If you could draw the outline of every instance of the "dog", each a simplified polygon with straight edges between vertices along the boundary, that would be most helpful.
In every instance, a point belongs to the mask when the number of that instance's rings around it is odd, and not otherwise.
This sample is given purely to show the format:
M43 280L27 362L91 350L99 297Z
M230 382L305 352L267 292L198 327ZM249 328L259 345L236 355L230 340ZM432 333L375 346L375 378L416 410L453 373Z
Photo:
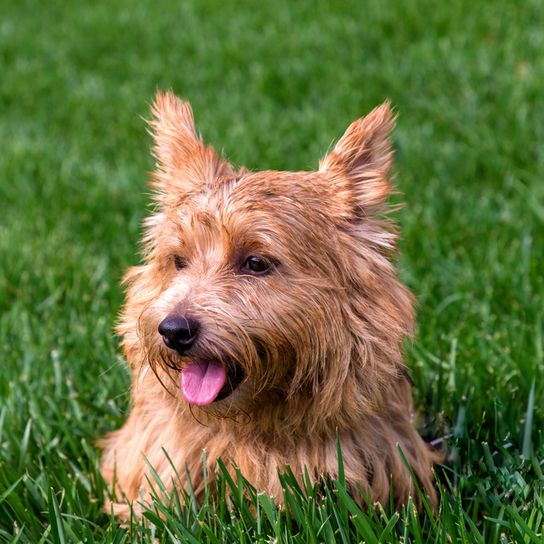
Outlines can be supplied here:
M143 264L130 268L124 280L129 289L117 329L132 376L131 411L124 426L103 439L102 474L116 497L105 508L126 519L151 500L151 466L168 489L185 485L188 474L197 497L204 496L204 468L210 485L218 475L217 459L221 458L230 471L237 467L251 484L282 502L282 490L277 472L289 467L298 478L306 471L314 481L338 477L337 438L341 444L346 484L360 501L361 489L374 502L405 504L411 495L417 501L414 478L433 504L437 503L432 466L441 458L424 441L415 429L410 380L403 362L403 341L412 336L414 325L414 298L395 273L396 227L388 215L392 153L391 133L396 119L388 102L352 123L333 149L320 161L318 171L289 172L236 169L202 141L196 130L190 105L169 92L157 92L150 123L157 165L151 181L156 209L145 222Z

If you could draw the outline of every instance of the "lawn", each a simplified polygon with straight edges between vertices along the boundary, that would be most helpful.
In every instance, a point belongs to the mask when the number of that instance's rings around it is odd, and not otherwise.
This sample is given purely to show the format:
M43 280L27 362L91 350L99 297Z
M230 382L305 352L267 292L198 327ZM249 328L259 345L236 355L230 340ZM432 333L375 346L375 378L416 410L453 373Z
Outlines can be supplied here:
M499 0L495 2L408 0L404 2L236 2L190 1L46 2L8 0L0 5L0 495L0 542L172 542L544 542L543 332L544 254L544 15L540 1ZM147 172L152 168L145 122L150 102L157 88L170 89L192 101L200 132L234 162L251 168L310 169L350 122L388 97L400 114L395 134L396 180L404 206L397 216L402 229L400 275L418 296L418 336L406 350L423 434L430 439L445 436L446 465L438 471L442 505L436 515L409 507L402 512L359 510L344 493L342 481L332 482L324 498L316 498L316 490L285 475L287 511L278 511L270 500L239 482L223 481L224 486L246 487L246 499L235 493L231 503L212 498L198 505L189 496L150 509L144 523L123 528L101 510L104 485L98 471L97 438L124 422L128 408L128 378L113 327L123 296L119 281L125 268L138 262L139 227L148 207Z

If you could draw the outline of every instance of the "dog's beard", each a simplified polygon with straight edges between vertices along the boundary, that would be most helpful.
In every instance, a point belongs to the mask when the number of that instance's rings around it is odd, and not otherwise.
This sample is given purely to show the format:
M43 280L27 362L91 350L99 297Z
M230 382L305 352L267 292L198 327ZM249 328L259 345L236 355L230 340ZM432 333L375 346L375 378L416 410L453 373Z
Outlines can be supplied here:
M180 393L189 404L193 404L183 392L183 371L196 364L205 365L220 364L224 367L225 377L224 384L209 404L211 409L222 409L220 401L227 401L229 411L241 398L255 402L264 392L272 389L276 392L283 389L288 380L290 361L294 360L294 347L289 344L286 337L277 331L272 331L262 324L251 321L251 328L245 323L245 327L233 325L215 328L208 326L206 335L185 354L181 355L166 346L157 332L155 323L146 324L143 315L139 322L138 335L144 350L144 362L155 374L162 385L172 396L179 397ZM243 394L231 395L239 390L243 390Z

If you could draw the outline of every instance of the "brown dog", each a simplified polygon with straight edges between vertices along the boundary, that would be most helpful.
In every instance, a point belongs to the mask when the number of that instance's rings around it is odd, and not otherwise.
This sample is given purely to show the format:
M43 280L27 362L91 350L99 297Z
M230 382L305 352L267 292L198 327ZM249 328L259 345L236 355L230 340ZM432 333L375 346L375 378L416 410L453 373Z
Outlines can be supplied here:
M281 500L282 492L276 470L289 465L297 477L307 468L312 478L337 475L337 431L342 445L346 479L355 494L358 484L376 501L388 502L391 484L399 505L414 492L414 484L398 450L399 445L431 502L436 501L431 468L439 456L430 450L414 428L410 385L403 365L402 340L413 332L413 297L399 281L389 258L396 248L394 226L384 218L391 186L388 176L392 160L390 134L395 122L387 102L352 124L316 172L251 172L235 169L202 142L196 132L190 106L170 93L158 93L151 112L157 169L153 181L158 209L146 220L144 265L131 268L126 276L129 291L118 329L132 373L132 410L124 427L105 438L102 473L123 501L112 505L119 517L129 516L128 501L149 500L148 462L167 486L175 485L174 468L183 479L187 467L197 494L203 491L202 449L206 448L208 481L215 477L219 456L230 468L234 463L252 484Z

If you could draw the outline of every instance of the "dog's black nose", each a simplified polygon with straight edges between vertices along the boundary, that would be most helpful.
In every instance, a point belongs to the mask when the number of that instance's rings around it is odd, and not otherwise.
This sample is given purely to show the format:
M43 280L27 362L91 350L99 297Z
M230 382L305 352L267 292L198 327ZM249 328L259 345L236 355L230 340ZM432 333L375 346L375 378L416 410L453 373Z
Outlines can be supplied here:
M199 325L198 321L191 318L175 314L171 314L164 319L159 325L158 330L161 335L166 346L177 351L181 354L188 350L194 343L198 335Z

